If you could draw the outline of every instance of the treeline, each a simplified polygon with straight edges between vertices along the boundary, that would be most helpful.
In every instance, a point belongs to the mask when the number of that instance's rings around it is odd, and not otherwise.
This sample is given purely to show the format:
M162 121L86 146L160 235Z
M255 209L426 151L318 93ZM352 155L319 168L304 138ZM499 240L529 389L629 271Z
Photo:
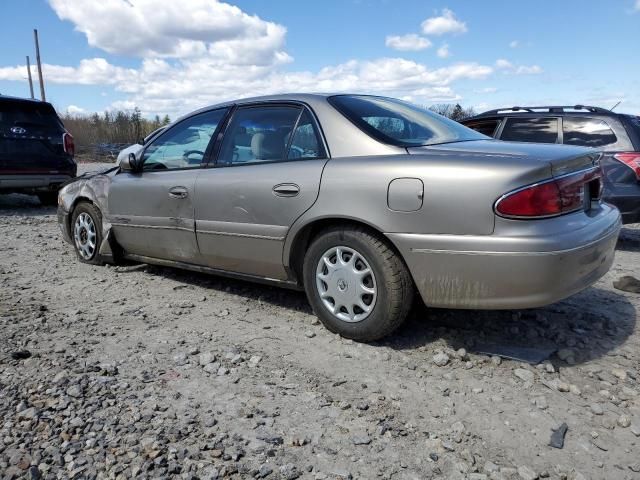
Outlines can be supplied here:
M102 114L96 113L89 115L72 115L67 112L60 115L65 126L73 135L77 150L81 152L98 145L117 145L132 144L137 142L161 126L166 125L171 121L168 115L161 117L157 115L152 119L143 118L140 111L137 107L130 111L106 111Z
M429 109L439 114L456 121L461 121L465 119L477 115L473 107L464 108L460 104L456 103L457 104L436 104L429 107Z

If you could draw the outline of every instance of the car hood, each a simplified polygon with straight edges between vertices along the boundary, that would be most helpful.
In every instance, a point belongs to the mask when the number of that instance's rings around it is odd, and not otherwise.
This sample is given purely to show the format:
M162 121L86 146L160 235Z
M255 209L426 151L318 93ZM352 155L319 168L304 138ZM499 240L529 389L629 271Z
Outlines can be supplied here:
M601 154L598 150L589 148L554 144L540 144L520 142L509 142L487 139L489 140L480 140L457 142L430 146L416 147L411 147L407 149L410 154L447 155L457 155L466 157L470 156L478 158L507 158L511 159L536 160L549 163L554 176L577 170L596 166Z
M120 167L116 166L115 167L96 169L98 170L86 172L64 183L61 187L62 188L74 183L86 181L99 175L108 174L116 171Z

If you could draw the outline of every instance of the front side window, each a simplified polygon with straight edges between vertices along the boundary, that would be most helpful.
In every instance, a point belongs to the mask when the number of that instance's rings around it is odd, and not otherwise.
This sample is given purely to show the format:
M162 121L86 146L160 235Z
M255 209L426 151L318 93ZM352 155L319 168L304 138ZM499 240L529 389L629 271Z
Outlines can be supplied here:
M225 133L224 138L217 161L218 165L236 165L280 161L286 158L286 149L302 108L294 106L252 106L239 108L234 115ZM302 159L305 154L306 145L300 144L296 150ZM302 134L296 131L296 135L302 140Z
M508 141L528 142L539 143L556 143L558 138L558 122L557 118L551 117L529 118L520 118L512 117L507 119L499 140Z
M381 142L399 146L407 147L438 144L462 141L487 139L487 137L452 120L448 119L428 110L409 103L394 99L381 97L352 95L336 95L327 99L335 108L363 131Z
M580 117L563 117L563 144L592 147L599 147L611 144L616 143L617 139L615 135L609 126L605 121L599 119Z
M160 170L169 170L191 168L199 168L203 160L206 150L217 127L224 116L226 109L220 109L196 115L185 120L172 127L167 131L162 133L151 142L144 152L143 157L143 171Z

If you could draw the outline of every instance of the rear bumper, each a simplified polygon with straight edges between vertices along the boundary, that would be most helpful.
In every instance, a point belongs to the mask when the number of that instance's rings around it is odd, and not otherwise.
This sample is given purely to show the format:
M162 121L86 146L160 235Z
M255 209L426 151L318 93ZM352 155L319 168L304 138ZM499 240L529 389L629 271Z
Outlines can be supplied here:
M564 232L551 235L503 236L496 235L480 236L394 234L387 235L400 251L412 275L425 304L435 307L490 309L532 308L547 305L568 297L590 286L608 271L613 261L615 247L621 226L619 210L603 204L601 213L574 231L570 222Z
M19 192L23 191L28 192L42 192L56 190L64 183L73 178L72 174L0 174L0 192Z

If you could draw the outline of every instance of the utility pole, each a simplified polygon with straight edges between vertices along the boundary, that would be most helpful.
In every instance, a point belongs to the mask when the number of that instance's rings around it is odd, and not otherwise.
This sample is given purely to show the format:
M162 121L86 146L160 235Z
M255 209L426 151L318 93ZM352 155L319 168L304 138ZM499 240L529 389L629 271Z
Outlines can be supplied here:
M28 74L28 78L30 91L30 98L33 99L35 98L34 95L33 83L32 78L30 66L30 61L29 56L26 56L26 61Z
M41 97L41 101L46 101L44 84L43 79L40 54L39 47L38 34L37 29L34 29L34 34L36 53L36 57L39 80Z

